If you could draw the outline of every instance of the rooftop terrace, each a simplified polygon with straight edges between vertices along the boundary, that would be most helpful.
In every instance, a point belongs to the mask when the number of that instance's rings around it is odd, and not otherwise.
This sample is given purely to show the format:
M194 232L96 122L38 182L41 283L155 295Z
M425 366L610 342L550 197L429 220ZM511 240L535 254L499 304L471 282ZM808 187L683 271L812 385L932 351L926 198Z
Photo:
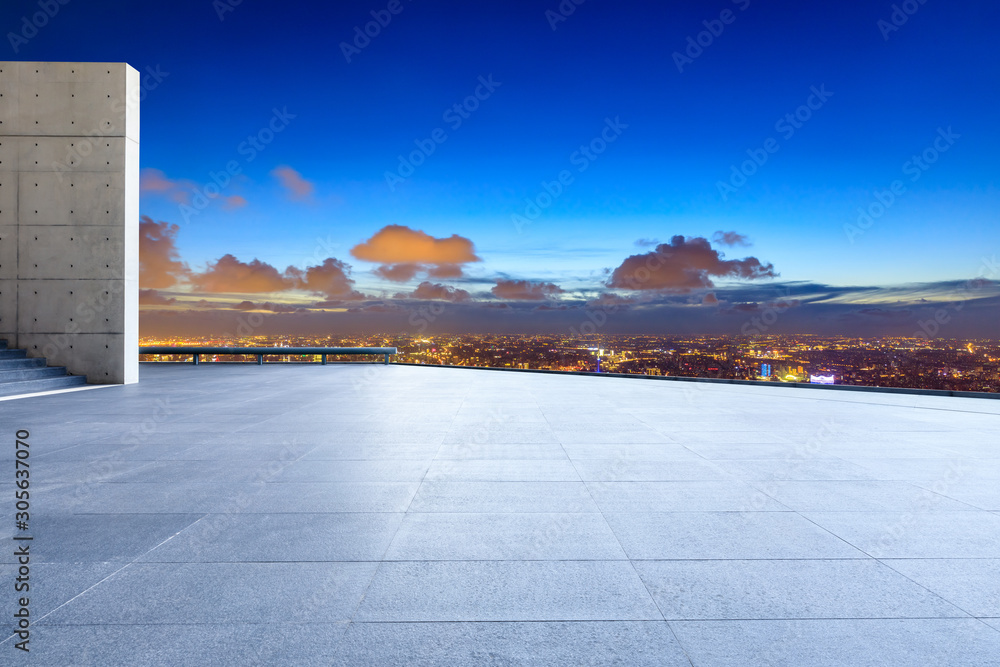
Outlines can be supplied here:
M16 650L11 636L0 647L1 663L73 664L626 665L998 665L1000 641L1000 402L983 399L825 391L387 365L143 365L140 383L0 402L5 448L0 469L4 511L0 607L11 628L16 573L13 511L15 430L30 430L31 656Z

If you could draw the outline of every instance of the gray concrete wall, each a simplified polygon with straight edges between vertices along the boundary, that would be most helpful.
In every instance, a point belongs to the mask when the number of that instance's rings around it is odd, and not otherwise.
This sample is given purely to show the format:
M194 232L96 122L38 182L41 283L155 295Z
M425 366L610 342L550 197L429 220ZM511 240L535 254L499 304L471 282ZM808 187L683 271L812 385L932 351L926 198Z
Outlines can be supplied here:
M141 90L138 72L124 63L60 63L0 62L0 337L34 357L46 357L50 364L66 366L71 374L86 375L90 383L132 383L138 380L139 104Z

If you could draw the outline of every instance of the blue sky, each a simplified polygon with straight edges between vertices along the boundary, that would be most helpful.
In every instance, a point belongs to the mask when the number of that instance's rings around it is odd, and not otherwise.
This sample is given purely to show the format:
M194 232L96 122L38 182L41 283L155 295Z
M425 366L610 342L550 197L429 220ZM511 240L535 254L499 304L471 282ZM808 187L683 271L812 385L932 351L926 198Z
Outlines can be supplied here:
M618 316L637 328L733 327L718 309L773 301L773 295L817 286L791 307L797 328L838 331L829 321L870 308L873 293L920 283L920 297L890 300L900 331L913 329L923 302L972 298L960 281L992 275L988 260L1000 245L995 159L1000 143L996 121L999 55L991 36L1000 13L995 3L974 0L889 2L800 3L751 0L676 3L620 2L441 2L414 0L291 4L283 8L249 2L67 2L29 39L17 39L41 5L17 0L0 9L9 60L125 61L144 73L157 72L142 103L143 216L176 227L169 240L187 271L156 282L164 299L147 301L160 331L189 308L224 320L233 302L294 303L324 321L386 329L380 313L394 306L413 309L420 282L468 292L468 298L444 297L456 314L452 326L508 327L470 311L493 300L532 311L516 327L563 330L566 323L538 306L579 308L603 294L645 303L645 315ZM708 240L719 261L755 258L774 270L751 278L682 265L701 277L699 288L609 288L608 275L631 256L659 253L670 262L687 260L657 249L677 235ZM427 274L443 257L418 258L422 269L401 283L373 273L386 263L359 259L353 250L391 225L439 238L467 238L478 260L443 278ZM199 279L228 254L244 265L255 259L282 272L336 259L352 282L347 304L290 276L273 291ZM241 171L203 210L186 209L232 161ZM558 286L541 299L495 289L505 280ZM545 185L558 182L561 171L568 181L528 225L529 200L547 204ZM252 152L246 142L271 124L277 109L281 131ZM365 44L355 33L380 16L384 24ZM711 240L720 231L737 232L745 243L725 246ZM973 294L994 312L992 285ZM877 333L888 318L879 314L864 331ZM399 166L421 147L412 174ZM974 332L985 315L953 329ZM859 208L878 213L858 227ZM664 304L705 304L679 312ZM198 292L199 283L226 291Z

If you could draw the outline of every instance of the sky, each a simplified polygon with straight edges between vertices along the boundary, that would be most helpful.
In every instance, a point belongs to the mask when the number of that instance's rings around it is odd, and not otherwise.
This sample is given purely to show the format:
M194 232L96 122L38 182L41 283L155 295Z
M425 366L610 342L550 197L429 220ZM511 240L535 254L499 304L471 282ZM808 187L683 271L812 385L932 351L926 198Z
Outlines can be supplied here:
M750 0L657 3L568 0L453 2L418 0L269 3L234 0L179 0L169 3L63 0L8 0L0 10L7 60L127 62L141 73L141 331L142 335L257 333L668 333L996 336L1000 299L997 92L1000 56L991 35L1000 15L997 3L978 0L814 3Z

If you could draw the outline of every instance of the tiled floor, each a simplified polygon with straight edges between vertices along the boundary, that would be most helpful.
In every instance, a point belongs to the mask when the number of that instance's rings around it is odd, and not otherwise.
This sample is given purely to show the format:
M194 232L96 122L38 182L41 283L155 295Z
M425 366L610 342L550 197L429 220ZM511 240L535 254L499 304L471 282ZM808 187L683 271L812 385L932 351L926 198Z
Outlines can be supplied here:
M31 654L16 651L9 636L0 647L0 664L91 665L319 664L370 665L1000 665L1000 401L378 365L283 366L143 365L140 384L0 402L0 425L9 449L0 462L0 491L5 495L0 564L0 609L11 620L14 600L13 432L31 432Z

